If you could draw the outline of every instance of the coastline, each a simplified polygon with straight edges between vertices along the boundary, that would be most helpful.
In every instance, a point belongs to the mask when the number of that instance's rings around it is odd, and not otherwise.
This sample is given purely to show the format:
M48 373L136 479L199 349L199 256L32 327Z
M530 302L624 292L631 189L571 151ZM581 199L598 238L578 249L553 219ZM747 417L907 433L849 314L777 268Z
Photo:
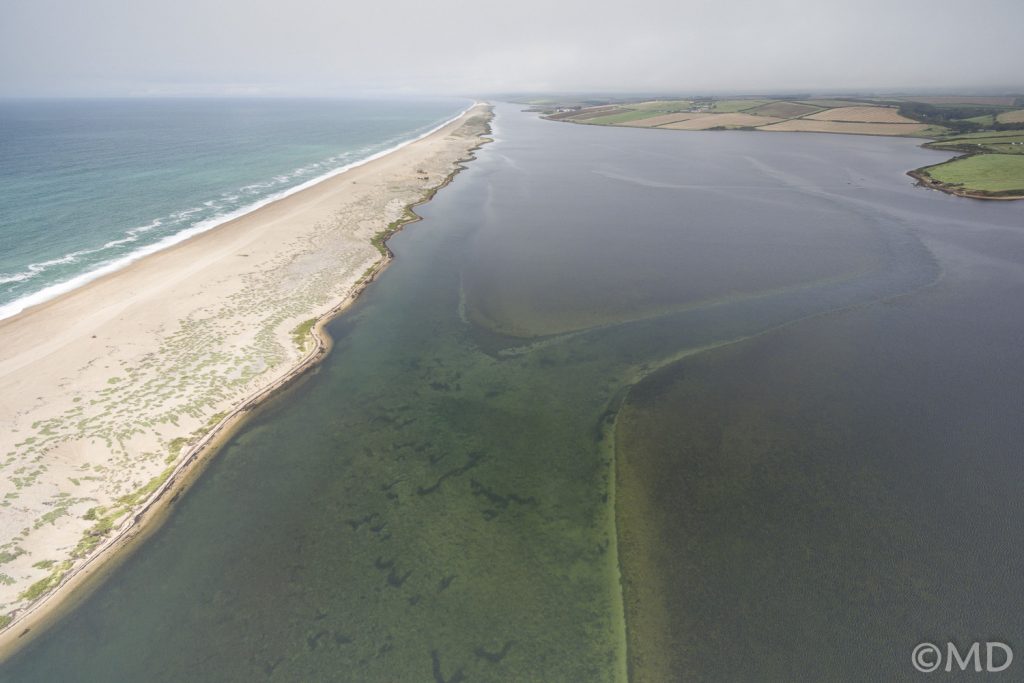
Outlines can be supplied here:
M13 618L0 629L0 660L9 656L63 611L87 594L89 586L157 526L179 494L187 488L215 452L253 410L316 366L332 347L324 326L348 307L387 266L394 256L385 244L386 239L410 223L420 220L413 208L430 200L438 190L449 184L489 139L490 106L477 103L449 122L384 154L377 155L242 215L139 260L118 271L104 275L79 288L0 321L0 339L14 328L24 327L45 333L55 317L59 323L69 300L85 298L100 288L109 290L101 295L100 318L112 308L115 316L131 306L151 306L167 293L168 287L156 287L137 296L134 279L145 278L146 270L159 273L158 266L166 268L166 261L188 263L216 240L223 246L197 267L203 273L217 273L227 256L249 257L250 246L256 242L274 242L266 228L258 231L258 221L278 228L282 221L307 221L324 213L322 205L342 192L348 194L351 185L373 182L373 198L384 201L383 209L367 217L368 201L357 202L364 213L355 213L359 226L349 224L345 238L356 238L364 250L349 261L343 273L332 272L332 277L346 286L325 305L273 322L278 343L289 339L300 347L298 356L264 371L245 385L248 390L235 396L229 409L209 417L212 407L192 421L208 419L197 431L173 421L176 437L168 443L175 463L139 490L146 494L133 502L106 536L68 566L42 595L15 609ZM56 344L44 334L50 343L15 350L13 357L0 357L0 379L7 395L13 395L7 375L44 362L68 345L67 335ZM305 243L300 256L308 259L325 231L323 223L316 223L287 236L304 238L283 244ZM300 258L288 253L279 271L293 277ZM72 339L78 341L91 331L81 320L68 323L73 329ZM138 297L124 306L108 298L110 289ZM0 418L11 418L11 405L0 404ZM318 263L336 270L339 264L322 258ZM160 326L160 331L174 322L174 310ZM10 422L24 426L25 418L18 413ZM309 207L319 205L319 214L309 214ZM293 327L296 318L314 317ZM165 447L169 440L163 435L156 440ZM180 278L188 281L195 273L187 271ZM440 170L440 182L429 181ZM58 383L58 393L66 385ZM33 320L44 320L33 326ZM84 500L95 502L95 496ZM117 322L124 324L124 315Z
M539 115L541 119L558 123L605 127L625 127L648 130L667 130L675 132L692 132L696 133L717 132L724 130L752 132L784 132L805 134L834 135L847 135L877 137L890 137L908 139L920 139L920 136L912 134L902 135L872 132L808 130L794 130L788 131L770 128L773 124L760 127L746 127L695 129L691 130L667 128L668 123L655 126L627 126L623 124L596 123L585 120L574 120L570 118L555 118L549 115ZM1003 201L1024 199L1022 194L1010 194L992 193L981 190L973 190L944 183L933 178L928 173L928 169L977 154L972 153L909 171L906 174L915 180L918 186L939 191L956 196L979 200L996 200ZM936 139L930 138L921 143L922 148L930 148L928 144ZM783 120L784 122L801 120L798 118Z
M908 171L907 175L916 180L919 187L940 191L952 195L969 199L1007 201L1024 199L1024 194L1007 194L1003 195L987 193L983 191L973 190L947 184L932 177L928 173L928 169L965 158L972 155L963 155L935 164Z
M210 218L182 231L166 236L157 242L143 247L62 282L58 282L5 304L0 304L0 321L7 320L31 308L73 291L109 274L115 273L144 258L169 248L243 217L268 205L303 191L344 173L386 156L427 137L453 123L473 108L475 104L468 107L455 116L412 138L358 160L339 167L286 189L277 192L227 213Z

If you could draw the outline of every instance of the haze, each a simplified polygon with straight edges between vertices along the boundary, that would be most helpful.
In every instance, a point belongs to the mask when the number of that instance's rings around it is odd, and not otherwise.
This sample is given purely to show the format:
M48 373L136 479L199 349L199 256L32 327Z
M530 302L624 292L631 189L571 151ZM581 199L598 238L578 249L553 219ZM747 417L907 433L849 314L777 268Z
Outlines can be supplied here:
M148 0L0 0L0 96L177 95L331 95L365 93L433 93L472 94L517 91L669 91L911 89L1023 89L1024 43L1019 36L1024 20L1024 4L1018 0L980 0L969 5L945 0L862 0L857 3L797 0L710 2L679 0L638 0L614 3L526 0L505 3L411 0L354 3L341 0L240 0L155 2Z

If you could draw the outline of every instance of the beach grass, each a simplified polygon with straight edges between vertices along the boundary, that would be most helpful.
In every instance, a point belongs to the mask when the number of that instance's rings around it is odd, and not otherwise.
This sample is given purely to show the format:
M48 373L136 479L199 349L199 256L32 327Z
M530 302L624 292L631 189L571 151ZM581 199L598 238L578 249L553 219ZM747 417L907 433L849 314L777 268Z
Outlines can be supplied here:
M311 318L297 325L291 334L295 346L301 351L305 350L312 329L316 322L317 318Z

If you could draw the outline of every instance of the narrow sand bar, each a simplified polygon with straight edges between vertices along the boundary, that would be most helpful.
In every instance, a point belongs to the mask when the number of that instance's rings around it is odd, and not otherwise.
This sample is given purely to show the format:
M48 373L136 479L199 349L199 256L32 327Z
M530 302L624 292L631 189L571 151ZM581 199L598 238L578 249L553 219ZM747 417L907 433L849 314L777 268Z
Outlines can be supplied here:
M490 108L478 104L438 131L389 154L268 205L0 323L0 628L2 650L55 606L70 589L140 528L140 520L151 518L188 467L214 450L208 446L256 402L317 360L326 349L318 333L310 334L312 323L347 306L387 261L370 241L451 177L484 139Z

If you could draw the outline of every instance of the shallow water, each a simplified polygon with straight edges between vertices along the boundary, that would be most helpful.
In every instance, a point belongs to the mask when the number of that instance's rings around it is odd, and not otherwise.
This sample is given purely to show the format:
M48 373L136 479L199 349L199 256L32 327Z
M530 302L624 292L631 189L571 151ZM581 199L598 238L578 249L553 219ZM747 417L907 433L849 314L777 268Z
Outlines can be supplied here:
M623 679L627 659L617 563L623 564L630 635L658 645L645 662L630 660L636 678L668 671L718 678L768 671L811 680L825 671L857 671L882 636L859 640L868 646L825 651L828 662L808 667L801 646L875 625L906 634L906 603L927 594L938 550L920 554L921 542L892 562L894 542L956 522L927 516L953 498L969 513L988 483L1009 494L1008 464L977 471L969 489L914 490L904 477L938 459L953 473L964 444L953 442L903 450L892 444L920 443L934 422L889 420L887 407L925 395L937 403L958 384L937 383L924 358L904 365L917 346L889 341L909 328L937 348L943 346L926 326L957 314L956 351L990 363L984 381L1015 397L977 337L990 331L960 319L978 307L965 300L948 309L935 292L961 292L950 274L975 272L961 253L972 234L1004 261L1002 296L985 315L1003 311L1001 334L1016 334L1008 301L1017 293L1021 207L979 204L914 189L902 171L942 158L910 141L807 135L619 130L545 122L502 105L493 144L421 212L426 218L392 240L397 259L354 308L330 326L338 344L321 369L260 414L219 454L162 528L79 608L0 670L0 680L24 681L235 680L495 680L596 681ZM1003 418L974 403L984 388L963 395L975 409L965 420L995 420L1000 449L1013 437ZM898 675L910 666L901 640L878 666ZM734 635L751 645L740 667L720 664ZM929 300L911 324L899 315L873 315L921 298ZM866 584L903 592L900 600L859 601ZM781 444L758 470L746 461L771 439ZM760 346L792 335L783 364ZM891 368L908 368L899 385L872 360L888 353ZM986 578L980 559L964 564L960 582ZM739 428L729 407L746 395L751 415ZM1019 370L1021 358L995 343L996 356ZM617 554L614 520L617 494L624 544ZM990 604L979 603L970 626L983 624ZM635 588L655 586L656 607ZM747 543L753 520L771 520ZM832 500L827 524L818 524L824 500ZM869 406L850 424L848 406ZM809 565L796 549L826 558ZM837 550L835 529L851 529ZM613 487L617 457L624 487Z

